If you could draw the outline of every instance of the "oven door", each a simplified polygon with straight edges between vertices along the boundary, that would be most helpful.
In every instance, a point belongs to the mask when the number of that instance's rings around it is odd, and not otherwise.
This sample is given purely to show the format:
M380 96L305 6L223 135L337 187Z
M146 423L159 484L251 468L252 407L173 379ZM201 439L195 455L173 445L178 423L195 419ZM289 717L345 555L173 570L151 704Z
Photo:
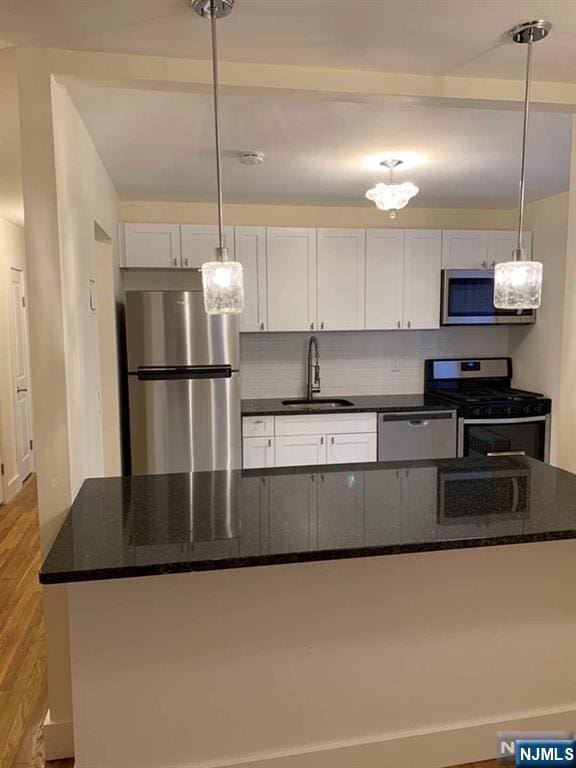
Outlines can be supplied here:
M504 456L528 456L545 462L549 462L550 426L550 416L501 419L470 419L460 418L458 432L458 457L464 457L485 456L489 457Z
M535 322L535 312L531 310L503 310L494 308L494 270L444 270L442 284L442 325L506 324L531 323Z

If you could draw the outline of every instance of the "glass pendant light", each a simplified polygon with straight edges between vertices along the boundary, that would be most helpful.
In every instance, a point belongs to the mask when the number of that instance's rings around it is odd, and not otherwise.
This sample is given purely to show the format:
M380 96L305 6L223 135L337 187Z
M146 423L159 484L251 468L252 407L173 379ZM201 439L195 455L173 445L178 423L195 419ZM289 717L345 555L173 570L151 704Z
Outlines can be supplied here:
M215 251L215 260L201 265L205 311L209 314L240 314L244 308L243 266L238 262L230 261L223 234L223 205L219 115L218 66L216 20L227 16L233 9L235 0L190 0L193 10L202 17L210 20L211 27L215 138L218 214L218 234L219 244Z
M514 42L527 45L527 55L521 164L521 173L519 189L519 213L517 246L513 253L513 260L495 265L494 281L494 306L499 309L519 310L528 309L538 309L541 303L543 267L541 263L523 260L525 255L523 247L523 229L525 184L526 154L532 57L532 44L546 38L552 26L545 20L536 20L518 25L509 32Z
M380 210L388 211L391 219L396 218L396 212L406 206L412 197L413 197L419 192L419 188L411 182L400 183L393 183L393 169L402 164L403 160L393 159L386 159L379 164L389 169L389 184L380 183L366 192L366 198L374 202Z

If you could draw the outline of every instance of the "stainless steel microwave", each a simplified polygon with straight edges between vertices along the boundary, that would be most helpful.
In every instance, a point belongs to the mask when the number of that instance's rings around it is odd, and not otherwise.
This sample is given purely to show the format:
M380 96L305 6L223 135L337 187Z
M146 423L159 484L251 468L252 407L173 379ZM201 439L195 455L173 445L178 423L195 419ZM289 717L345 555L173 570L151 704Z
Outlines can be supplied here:
M508 324L525 324L534 323L536 314L534 310L505 310L495 308L493 300L494 288L494 271L485 269L477 270L457 269L442 271L442 313L441 317L442 325L475 325Z

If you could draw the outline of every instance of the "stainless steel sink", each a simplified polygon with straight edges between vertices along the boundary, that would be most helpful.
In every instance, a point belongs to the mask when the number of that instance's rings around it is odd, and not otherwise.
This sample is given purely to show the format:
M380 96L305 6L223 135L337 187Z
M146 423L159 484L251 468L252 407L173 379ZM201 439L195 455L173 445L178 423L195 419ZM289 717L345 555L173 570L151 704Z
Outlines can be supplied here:
M295 399L282 401L282 404L289 407L308 410L319 410L334 409L353 406L351 401L344 399L315 398L311 400L307 399Z

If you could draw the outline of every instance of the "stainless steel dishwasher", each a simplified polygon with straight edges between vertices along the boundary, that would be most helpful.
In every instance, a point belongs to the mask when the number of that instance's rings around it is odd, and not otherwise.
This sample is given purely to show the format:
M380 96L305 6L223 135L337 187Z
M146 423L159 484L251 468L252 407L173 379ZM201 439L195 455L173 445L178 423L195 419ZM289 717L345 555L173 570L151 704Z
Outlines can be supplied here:
M381 413L378 417L378 461L415 460L457 457L457 414L455 410L447 411L420 411Z

